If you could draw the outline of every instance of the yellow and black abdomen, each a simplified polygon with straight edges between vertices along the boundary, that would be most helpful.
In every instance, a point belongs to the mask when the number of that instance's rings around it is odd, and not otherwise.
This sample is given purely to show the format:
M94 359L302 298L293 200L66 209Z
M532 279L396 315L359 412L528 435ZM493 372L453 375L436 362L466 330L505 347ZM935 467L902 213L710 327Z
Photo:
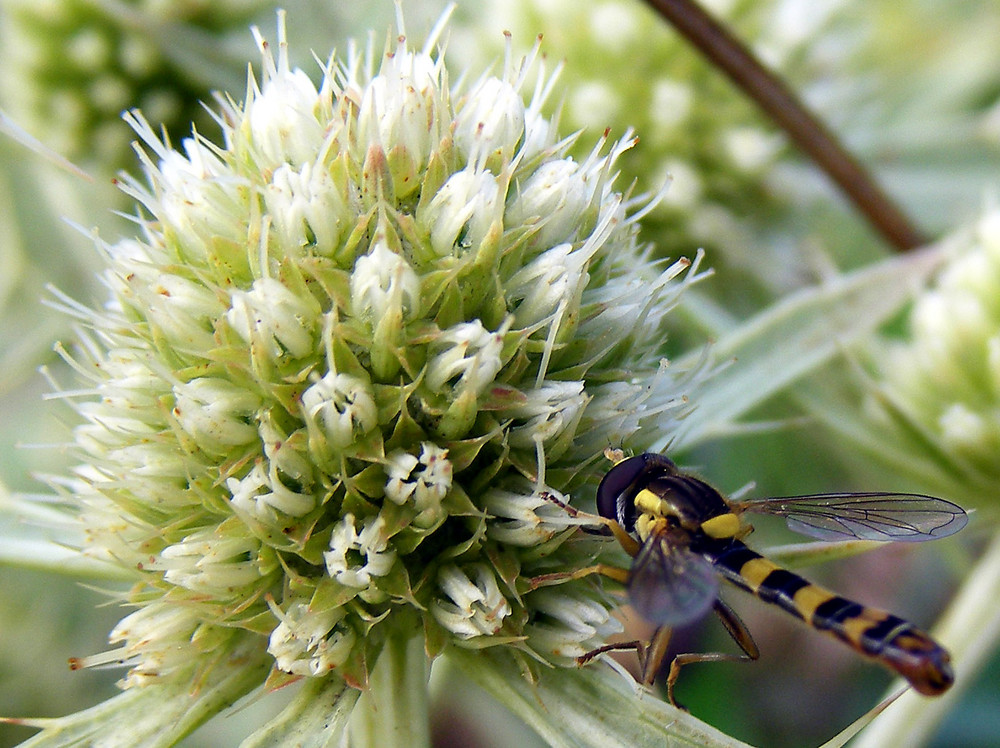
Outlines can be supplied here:
M809 582L797 574L781 568L735 539L704 539L697 549L711 560L722 577L766 601L775 604L819 630L827 632L862 654L874 659L902 676L919 692L928 695L936 695L946 690L954 680L948 653L930 637L908 622L892 614L856 603Z

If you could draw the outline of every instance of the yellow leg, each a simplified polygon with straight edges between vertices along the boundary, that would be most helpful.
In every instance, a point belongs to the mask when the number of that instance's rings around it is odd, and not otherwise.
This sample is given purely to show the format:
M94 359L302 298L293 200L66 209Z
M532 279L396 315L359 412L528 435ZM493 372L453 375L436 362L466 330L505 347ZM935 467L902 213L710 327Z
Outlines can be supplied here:
M731 608L718 599L712 607L730 635L742 650L743 654L718 653L683 653L675 656L671 661L666 681L667 699L671 705L685 710L675 699L674 690L682 667L696 662L749 662L759 658L759 650L748 629ZM650 687L655 681L667 657L673 630L665 626L657 629L648 642L636 640L605 645L576 658L579 665L584 665L604 653L619 651L635 651L639 659L642 683Z
M637 555L641 547L641 543L629 535L618 522L598 515L582 511L571 506L548 492L542 492L542 498L562 508L573 518L583 518L589 520L595 525L606 527L629 555L633 557Z
M667 655L673 631L671 627L662 626L656 629L645 652L641 658L641 671L643 685L652 686ZM670 701L674 704L671 694Z
M760 655L759 649L746 626L731 608L720 600L716 600L712 608L720 619L729 634L743 651L743 655L724 653L684 653L675 656L671 663L666 682L668 699L671 704L683 709L674 699L674 688L682 666L699 662L748 662L757 660Z
M569 580L582 578L596 574L612 579L624 585L628 578L629 570L606 564L597 564L592 566L582 568L569 572L556 572L540 575L530 579L530 589L535 589Z

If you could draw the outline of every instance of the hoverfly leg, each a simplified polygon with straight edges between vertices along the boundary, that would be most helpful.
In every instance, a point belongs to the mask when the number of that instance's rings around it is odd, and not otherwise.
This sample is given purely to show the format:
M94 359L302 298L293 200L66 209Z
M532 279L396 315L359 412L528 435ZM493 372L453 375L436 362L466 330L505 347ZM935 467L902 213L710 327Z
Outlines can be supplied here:
M569 505L549 492L545 491L540 494L541 498L560 507L575 519L582 518L592 521L594 525L603 528L602 532L609 531L629 555L634 557L639 551L641 543L631 536L617 521L583 511Z
M647 687L652 687L666 657L673 631L672 627L660 626L648 642L639 640L606 645L577 658L577 663L582 665L599 655L608 652L634 650L638 656L641 676L640 682ZM687 711L685 707L677 703L673 695L673 685L676 680L680 665L675 666L677 658L671 664L667 685L668 699L672 706Z
M682 708L675 700L673 692L681 668L686 665L699 662L751 662L760 658L760 651L747 627L732 609L718 598L713 604L713 609L723 624L726 630L743 652L743 655L726 653L686 653L675 656L671 663L666 682L668 699L672 705Z
M625 651L634 651L638 657L641 677L640 682L646 686L652 686L666 656L673 630L670 626L660 626L654 633L649 641L637 640L608 644L592 650L577 658L577 663L581 667L603 653ZM674 707L678 705L671 700Z
M647 686L652 686L666 657L673 631L673 627L661 626L655 630L644 652L640 652L641 679L643 684ZM676 706L671 696L671 703Z
M532 577L529 581L531 590L570 580L577 579L596 574L612 579L624 585L628 578L629 571L620 567L606 564L596 564L591 566L585 567L569 572L554 572Z
M752 662L760 658L760 651L748 628L733 610L725 603L720 598L713 603L713 608L731 637L743 651L744 655L736 655L736 661Z
M581 666L585 665L600 655L611 652L628 651L634 651L641 659L646 648L646 643L641 640L631 640L633 641L619 642L604 645L588 652L576 658L577 665Z

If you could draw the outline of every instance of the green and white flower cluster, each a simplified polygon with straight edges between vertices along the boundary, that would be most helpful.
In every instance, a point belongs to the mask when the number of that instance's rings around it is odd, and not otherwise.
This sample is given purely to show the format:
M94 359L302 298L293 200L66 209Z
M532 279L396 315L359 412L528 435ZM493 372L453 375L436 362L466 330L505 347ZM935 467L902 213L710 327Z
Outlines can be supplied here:
M400 32L380 55L350 49L345 59L325 64L319 85L290 65L282 31L274 49L258 35L264 70L242 104L231 102L218 114L224 145L194 136L172 151L136 111L129 118L150 151L143 164L146 182L125 178L124 188L150 215L136 220L141 236L105 245L110 303L95 310L67 303L85 330L69 359L86 385L65 393L83 419L74 436L82 459L72 478L56 482L86 534L82 553L125 569L135 582L122 601L135 609L111 633L117 648L82 664L119 659L129 667L124 686L190 682L235 659L262 664L260 679L329 678L363 688L384 645L420 633L431 658L450 647L510 646L532 661L569 665L619 627L593 578L533 589L532 576L586 566L605 543L579 537L575 520L543 493L567 497L600 471L601 450L624 442L639 450L666 434L688 409L699 371L679 375L658 358L664 319L698 269L686 261L654 262L637 243L633 204L612 188L616 162L633 141L598 142L583 161L575 161L540 108L555 84L532 56L458 89L450 85L442 57L431 53L440 28L419 51Z
M201 104L209 88L228 79L217 75L220 58L201 66L191 53L200 37L210 35L218 51L224 33L244 35L247 22L271 0L226 0L222 2L195 0L171 3L130 0L121 4L104 0L66 0L42 2L31 0L4 0L0 5L0 36L5 48L5 63L0 78L3 105L28 130L62 155L105 169L126 167L132 134L121 121L121 111L138 105L149 119L174 134L189 133L192 122L211 125Z
M868 411L877 427L888 430L890 437L884 443L911 455L910 468L942 470L942 484L948 484L951 492L961 491L964 503L993 505L998 471L996 456L1000 447L1000 210L987 210L973 228L951 237L947 259L931 286L917 298L908 320L907 340L886 341L869 354L881 373L869 398ZM912 464L912 455L923 456L919 465Z
M624 156L621 171L642 190L654 191L669 180L670 190L644 223L644 229L659 247L705 246L723 253L718 257L741 267L735 281L746 284L746 274L780 288L801 269L778 237L761 241L803 194L801 178L793 195L776 186L774 168L788 157L785 140L749 100L645 4L606 0L493 0L486 4L488 23L477 21L455 39L481 58L497 53L500 37L492 30L507 27L519 41L542 34L548 55L564 62L565 93L557 102L563 129L621 132L634 126L643 146ZM735 26L773 67L796 74L796 80L814 82L826 71L828 50L811 48L841 9L841 0L817 2L754 2L747 0L714 0L703 4L720 19ZM784 255L778 263L767 262L771 253Z

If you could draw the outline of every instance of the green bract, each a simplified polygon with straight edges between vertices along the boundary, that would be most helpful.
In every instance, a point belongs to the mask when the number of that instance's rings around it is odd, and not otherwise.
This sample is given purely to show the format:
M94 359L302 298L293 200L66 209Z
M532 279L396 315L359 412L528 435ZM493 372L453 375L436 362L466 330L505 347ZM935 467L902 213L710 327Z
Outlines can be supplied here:
M611 188L616 160L632 142L598 143L583 162L574 161L539 108L554 83L527 60L453 90L439 56L411 49L401 34L380 58L355 52L324 67L318 88L302 70L290 70L283 32L274 51L258 37L264 55L261 82L251 84L245 104L230 103L217 115L225 136L221 148L198 136L172 151L135 112L129 118L151 153L143 162L147 184L126 178L124 187L151 216L138 221L142 236L105 246L111 302L99 310L73 309L88 329L70 360L88 385L72 395L84 423L75 431L82 465L60 486L86 533L83 553L125 568L135 581L124 601L135 609L111 633L119 648L83 663L122 659L129 667L124 686L212 681L212 670L238 659L260 665L258 681L305 677L362 687L387 644L422 631L423 649L432 657L450 646L516 648L529 661L568 665L618 627L596 582L586 578L534 590L532 576L580 567L592 560L596 545L575 533L577 521L542 494L568 495L600 469L600 452L627 439L638 450L663 437L686 410L697 371L680 378L658 356L664 318L695 271L685 259L667 266L646 258L626 198Z

